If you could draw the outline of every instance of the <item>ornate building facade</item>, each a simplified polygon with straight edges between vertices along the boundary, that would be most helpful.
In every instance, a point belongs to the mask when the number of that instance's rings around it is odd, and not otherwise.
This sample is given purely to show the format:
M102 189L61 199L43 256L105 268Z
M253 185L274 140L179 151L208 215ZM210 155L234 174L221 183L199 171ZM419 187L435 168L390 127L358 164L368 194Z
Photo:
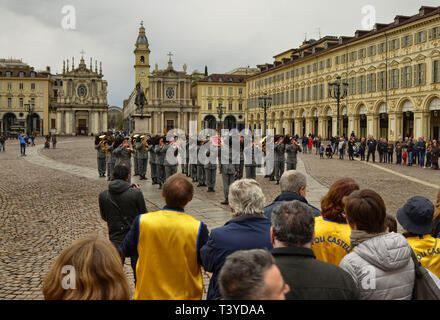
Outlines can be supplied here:
M150 74L149 56L150 52L147 38L145 34L145 29L141 23L134 51L135 59L135 83L133 87L134 89L139 82L147 99L147 103L144 108L142 113L135 104L136 90L133 90L128 99L124 101L124 128L136 133L147 133L153 135L162 135L172 129L181 129L188 133L191 120L196 124L198 115L198 108L191 96L192 75L188 74L186 64L181 72L174 69L170 53L168 65L166 69L159 70L157 63L154 69Z
M373 30L358 30L353 37L335 37L329 36L316 40L305 41L299 48L286 51L275 56L273 63L259 66L261 72L247 79L247 99L246 122L250 129L263 128L264 115L258 99L266 94L272 98L271 106L268 110L268 128L275 129L276 133L293 134L316 134L326 139L337 134L337 117L338 111L336 100L330 97L328 84L339 77L348 84L348 95L342 102L339 109L341 134L349 135L353 131L359 136L385 137L394 141L400 136L411 135L415 137L423 136L427 139L439 139L440 116L440 7L429 7L423 6L415 16L396 16L394 22L387 24L376 24Z
M47 118L49 107L50 70L49 66L46 71L37 71L32 67L20 60L14 59L0 59L0 132L12 132L33 131L39 134L48 134L48 125Z
M108 130L107 129L108 105L107 100L107 81L103 80L102 65L100 62L99 73L97 61L95 61L95 70L93 70L92 57L90 60L90 66L87 68L83 56L77 68L75 68L74 61L72 57L72 68L69 70L69 60L63 63L63 72L52 76L53 84L51 91L51 101L49 111L49 125L51 132L63 135L97 135Z
M200 107L199 118L198 116L199 128L204 129L219 129L221 127L227 129L244 129L245 121L246 97L246 79L249 75L240 73L236 74L212 74L200 80L196 84L196 91L197 103Z

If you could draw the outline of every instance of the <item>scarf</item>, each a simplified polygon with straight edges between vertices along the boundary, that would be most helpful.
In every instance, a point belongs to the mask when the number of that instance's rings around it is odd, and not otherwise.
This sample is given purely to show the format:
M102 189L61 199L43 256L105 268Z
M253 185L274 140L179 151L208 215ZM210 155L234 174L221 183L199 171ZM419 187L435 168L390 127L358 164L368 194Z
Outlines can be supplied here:
M351 233L350 237L351 243L351 247L353 248L359 245L365 241L369 240L373 238L387 234L387 232L379 233L367 233L366 231L360 230L352 230Z

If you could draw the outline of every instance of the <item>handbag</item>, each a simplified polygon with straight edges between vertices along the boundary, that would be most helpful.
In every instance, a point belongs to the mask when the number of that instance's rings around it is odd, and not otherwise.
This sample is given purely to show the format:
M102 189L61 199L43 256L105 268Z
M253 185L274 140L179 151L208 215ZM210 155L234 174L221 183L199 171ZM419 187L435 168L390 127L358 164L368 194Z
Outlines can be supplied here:
M436 284L434 280L429 273L421 264L418 260L413 250L412 251L411 255L413 261L415 265L415 276L412 300L440 300L440 288Z

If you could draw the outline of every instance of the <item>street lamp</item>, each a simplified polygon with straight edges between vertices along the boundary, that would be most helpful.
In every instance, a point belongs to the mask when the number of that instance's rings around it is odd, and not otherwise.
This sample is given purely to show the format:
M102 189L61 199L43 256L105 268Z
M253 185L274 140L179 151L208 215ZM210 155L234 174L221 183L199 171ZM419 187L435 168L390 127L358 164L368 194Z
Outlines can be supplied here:
M263 96L258 98L260 107L262 107L264 110L264 137L266 137L267 129L267 109L271 106L270 103L272 100L272 98L267 96L266 92ZM269 100L269 104L267 103Z
M29 99L29 103L24 105L26 109L25 109L28 113L28 118L29 116L27 127L27 135L30 136L32 131L32 118L34 110L35 103L30 100Z
M219 104L217 108L217 114L219 119L218 132L221 133L222 125L222 120L224 112L224 108L225 109L222 104Z
M341 78L342 77L338 76L335 82L329 83L329 96L337 100L337 135L340 136L340 101L346 97L348 92L348 83L344 82L341 82Z

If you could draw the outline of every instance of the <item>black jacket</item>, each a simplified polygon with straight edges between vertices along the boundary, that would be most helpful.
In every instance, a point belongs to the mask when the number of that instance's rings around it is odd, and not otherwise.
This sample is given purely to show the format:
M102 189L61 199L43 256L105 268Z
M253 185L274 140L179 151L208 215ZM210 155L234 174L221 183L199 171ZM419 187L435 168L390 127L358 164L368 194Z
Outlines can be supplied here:
M121 180L114 180L109 183L109 190L103 191L99 196L99 206L102 219L106 221L108 225L110 240L117 246L121 244L129 230L134 219L140 214L146 213L147 210L142 192L140 190L134 189L131 186L128 182Z
M338 267L328 263L317 260L312 250L307 248L297 247L287 247L285 248L277 248L272 251L273 255L285 281L290 287L291 291L286 295L286 299L291 300L359 300L359 291L350 274Z
M377 145L377 141L375 140L368 140L367 142L368 150L371 152L375 152L376 150Z

